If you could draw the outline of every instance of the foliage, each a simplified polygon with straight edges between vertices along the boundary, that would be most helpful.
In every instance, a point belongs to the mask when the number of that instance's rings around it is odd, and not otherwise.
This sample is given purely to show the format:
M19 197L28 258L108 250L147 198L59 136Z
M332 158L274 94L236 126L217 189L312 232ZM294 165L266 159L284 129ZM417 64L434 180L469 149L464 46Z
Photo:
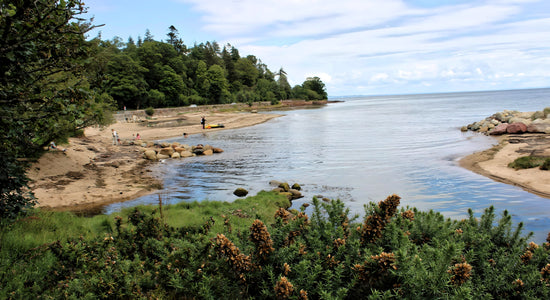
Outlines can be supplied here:
M322 299L389 298L446 298L457 299L498 298L541 299L550 297L550 242L539 245L526 242L530 235L521 238L522 223L513 229L510 215L505 211L500 219L496 218L494 208L489 208L478 218L469 210L470 218L463 220L444 219L439 213L418 211L410 208L398 210L399 197L394 195L376 204L366 205L362 224L354 223L358 216L350 216L349 211L339 199L325 204L313 198L310 218L305 212L304 205L300 211L280 208L269 219L265 214L250 216L269 200L281 201L275 193L263 193L257 198L238 199L239 204L219 203L182 203L167 209L159 218L158 211L149 206L129 210L110 222L103 221L103 234L85 234L24 249L15 245L10 232L3 232L0 271L0 284L4 287L0 292L1 298L217 298ZM174 219L187 219L169 217L172 209L189 211L191 216L196 209L204 209L195 225L174 226ZM17 223L12 228L24 229L31 221ZM242 213L246 222L237 226L238 216Z
M512 162L508 164L508 167L516 169L516 170L521 169L526 169L543 166L544 163L549 164L546 162L550 159L545 157L531 156L524 156L516 159Z
M0 154L3 158L0 163L2 193L0 218L10 218L33 204L32 198L24 193L27 180L24 176L25 161L37 156L42 148L52 140L66 137L76 130L95 124L107 123L110 105L108 97L96 97L83 73L90 48L83 35L93 27L78 16L86 12L81 2L74 0L57 1L43 0L31 1L5 0L0 5L0 133L2 137L0 145Z
M155 111L154 112L154 108L153 107L149 107L145 109L145 113L149 116L153 116Z
M280 100L295 98L314 100L327 98L324 84L318 77L308 78L303 84L291 89L286 72L282 68L277 72L271 72L261 60L252 55L241 57L237 49L229 44L222 46L215 42L202 43L189 47L185 45L175 26L170 26L167 41L155 41L149 32L145 41L136 45L130 36L126 44L117 37L109 41L102 41L99 37L90 42L91 62L88 68L93 88L103 93L107 93L113 97L119 109L125 106L129 108L154 107L170 107L194 104L222 104L236 101L246 103L261 101L276 103Z
M550 158L546 158L542 164L541 163L540 169L543 170L550 170Z

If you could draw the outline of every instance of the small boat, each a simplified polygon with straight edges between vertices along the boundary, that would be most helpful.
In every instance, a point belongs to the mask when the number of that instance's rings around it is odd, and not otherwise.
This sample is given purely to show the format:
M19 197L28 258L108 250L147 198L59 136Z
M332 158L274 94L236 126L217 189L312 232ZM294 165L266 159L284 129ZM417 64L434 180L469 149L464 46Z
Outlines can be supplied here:
M207 129L214 128L222 128L226 127L222 124L208 124L204 127Z

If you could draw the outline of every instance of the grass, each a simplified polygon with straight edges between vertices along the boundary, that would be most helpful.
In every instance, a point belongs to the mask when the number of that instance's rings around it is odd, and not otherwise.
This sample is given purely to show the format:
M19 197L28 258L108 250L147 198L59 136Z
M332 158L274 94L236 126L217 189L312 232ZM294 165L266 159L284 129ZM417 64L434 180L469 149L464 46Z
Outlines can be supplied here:
M119 216L125 219L135 208L129 208L121 212L110 215L99 215L91 217L81 217L69 212L59 212L34 210L32 214L15 222L8 226L0 229L0 258L10 254L24 253L31 249L60 240L64 241L70 238L80 238L89 239L111 233L115 227L115 217ZM231 203L226 202L206 201L188 203L184 202L174 205L162 206L162 219L168 226L181 227L201 225L212 218L214 221L213 232L222 232L225 219L229 219L234 229L247 229L257 217L265 222L273 222L276 210L280 207L290 208L290 201L283 196L272 192L262 191L255 196L239 199ZM145 213L154 213L159 214L159 206L155 205L139 206L139 210Z
M513 168L517 170L522 169L526 169L538 167L545 165L547 166L549 164L550 158L545 157L529 156L524 156L518 158L511 163L508 164L508 167Z

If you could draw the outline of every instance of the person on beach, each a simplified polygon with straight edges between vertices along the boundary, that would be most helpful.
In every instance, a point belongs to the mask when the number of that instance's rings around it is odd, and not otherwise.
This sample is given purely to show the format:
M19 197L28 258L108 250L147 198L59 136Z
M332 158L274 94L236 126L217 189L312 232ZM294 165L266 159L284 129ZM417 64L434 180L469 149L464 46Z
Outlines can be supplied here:
M139 133L137 133L135 139L137 140L141 140L141 137Z
M183 133L183 137L186 138L188 138L188 134L187 133Z
M113 145L118 145L118 141L119 141L117 132L113 129L112 130L112 135L113 141Z
M56 150L66 152L66 149L62 149L62 150L58 148L58 147L55 143L54 141L51 141L49 149L52 150Z
M201 119L202 128L205 129L206 120L204 116L202 116Z

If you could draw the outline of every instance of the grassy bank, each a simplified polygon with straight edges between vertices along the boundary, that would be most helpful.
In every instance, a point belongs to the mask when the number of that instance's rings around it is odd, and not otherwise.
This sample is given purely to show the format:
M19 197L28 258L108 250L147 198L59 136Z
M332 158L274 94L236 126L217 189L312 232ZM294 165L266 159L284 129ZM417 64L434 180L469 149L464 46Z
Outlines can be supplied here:
M2 229L0 256L0 298L148 298L171 299L194 298L207 299L246 298L287 299L316 299L397 298L401 299L436 298L458 299L501 298L541 299L550 297L550 244L537 245L527 242L530 235L522 236L522 225L513 226L510 215L506 212L498 218L491 207L478 219L470 210L468 219L456 221L444 218L441 214L399 207L400 197L393 195L380 202L367 204L363 221L352 215L342 202L337 200L325 203L313 198L310 217L302 211L288 211L288 200L272 192L262 192L256 196L229 203L210 202L184 203L166 207L152 206L133 208L116 215L82 218L66 213L39 212Z

